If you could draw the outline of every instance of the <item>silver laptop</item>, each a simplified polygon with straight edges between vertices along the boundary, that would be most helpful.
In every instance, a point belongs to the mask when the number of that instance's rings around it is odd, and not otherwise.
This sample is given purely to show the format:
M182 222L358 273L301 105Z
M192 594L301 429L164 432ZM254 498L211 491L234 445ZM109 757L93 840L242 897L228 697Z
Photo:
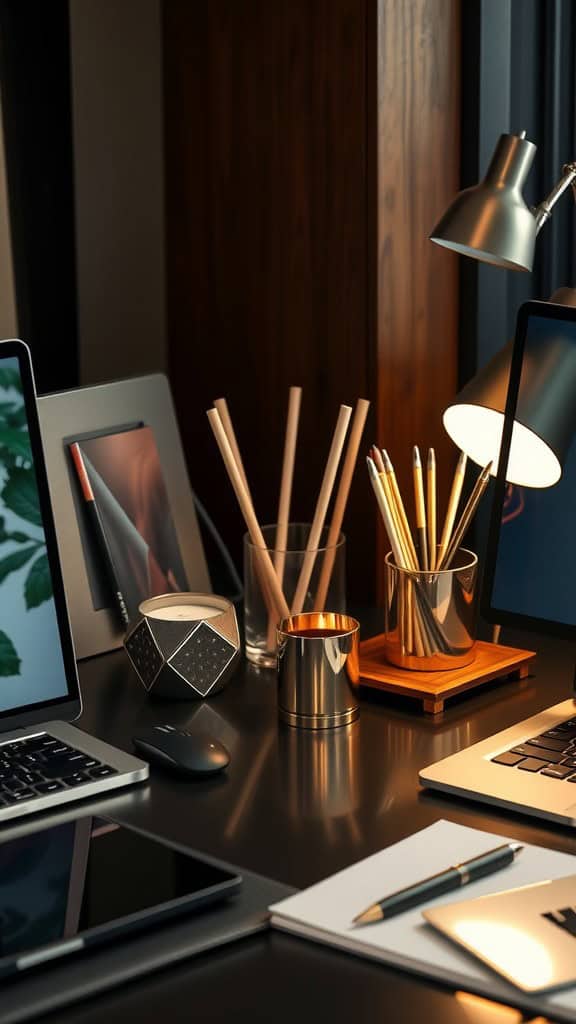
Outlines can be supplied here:
M500 458L494 493L483 595L483 612L490 621L531 629L572 640L576 637L576 442L576 308L530 301L521 307L518 318ZM464 796L570 826L576 826L576 695L567 694L567 699L419 772L421 784L455 795ZM541 346L547 346L549 368L554 360L559 368L560 386L550 399L558 401L560 389L570 398L571 416L562 423L568 452L564 457L560 482L547 489L520 488L506 483L514 418L522 423L522 410L530 399L530 369Z
M35 391L29 351L23 341L0 341L0 823L144 780L149 775L148 764L85 733L70 724L81 714L81 700L38 420Z

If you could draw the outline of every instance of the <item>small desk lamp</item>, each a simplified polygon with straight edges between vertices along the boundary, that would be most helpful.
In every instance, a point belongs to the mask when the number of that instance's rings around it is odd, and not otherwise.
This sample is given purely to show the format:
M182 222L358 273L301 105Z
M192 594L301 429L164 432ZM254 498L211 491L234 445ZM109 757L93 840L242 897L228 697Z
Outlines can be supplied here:
M457 252L505 268L527 271L532 269L535 240L557 201L571 184L576 197L576 163L565 164L562 176L550 194L533 211L528 208L522 196L522 190L537 148L522 134L501 134L484 180L478 185L464 190L456 196L430 235L432 241ZM511 443L508 470L508 482L533 487L549 487L560 479L562 463L576 427L573 394L566 394L566 382L572 375L567 369L576 356L572 347L555 338L538 367L534 366L530 386L525 388L518 404ZM465 386L443 415L444 426L451 438L475 462L483 466L493 459L493 475L497 469L512 352L511 341ZM561 288L552 295L550 302L576 306L576 288Z

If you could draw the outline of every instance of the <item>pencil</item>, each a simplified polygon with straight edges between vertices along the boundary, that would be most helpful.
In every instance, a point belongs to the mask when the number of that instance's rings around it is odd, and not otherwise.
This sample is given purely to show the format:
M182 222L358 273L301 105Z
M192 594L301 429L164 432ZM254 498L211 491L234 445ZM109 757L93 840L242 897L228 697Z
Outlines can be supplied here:
M460 499L466 470L467 456L463 451L460 455L454 474L446 515L443 528L437 558L437 565L440 565L450 542Z
M415 568L412 564L410 555L402 527L400 519L388 477L385 471L382 455L377 446L373 445L370 452L372 460L376 466L381 485L385 496L392 523L394 526L397 544L402 555L401 567L408 568Z
M120 586L114 562L100 515L86 468L83 456L78 443L74 442L69 447L81 487L87 513L102 554L106 569L115 597L120 617L124 625L129 625L129 616L124 596Z
M473 490L455 529L450 543L439 568L444 569L449 568L454 557L470 525L477 508L489 482L490 472L493 464L491 460L479 475Z
M420 552L420 568L427 572L429 566L426 529L426 514L423 483L422 466L418 447L414 445L413 452L413 474L415 506L417 533Z
M366 460L371 482L382 517L392 550L395 562L398 567L404 567L404 559L402 549L398 537L396 528L380 476L377 470L375 463L370 456Z
M411 560L402 540L390 487L386 473L379 473L372 457L367 457L367 464L371 481L392 550L394 559L398 568L412 568ZM426 642L425 633L425 628L421 620L418 608L413 604L412 597L408 597L408 590L404 595L404 586L400 587L404 596L404 602L399 594L400 611L399 618L403 643L409 642L409 653L412 648L412 639L416 647L418 656L430 653L430 649ZM408 630L408 621L411 625Z
M411 563L411 568L418 569L418 559L408 519L394 469L393 465L386 450L382 449L383 462L386 474L389 481L408 549L410 553Z
M427 501L426 506L428 534L428 547L429 569L431 570L435 569L436 559L437 543L436 539L437 529L437 500L436 477L436 461L434 448L429 448L427 463Z
M410 560L401 528L394 500L386 474L382 455L377 446L373 445L370 453L377 470L381 489L388 515L384 520L389 539L394 555L397 567L410 568ZM405 577L403 573L398 573L398 622L400 642L404 654L411 652L414 638L412 624L412 616L409 603Z

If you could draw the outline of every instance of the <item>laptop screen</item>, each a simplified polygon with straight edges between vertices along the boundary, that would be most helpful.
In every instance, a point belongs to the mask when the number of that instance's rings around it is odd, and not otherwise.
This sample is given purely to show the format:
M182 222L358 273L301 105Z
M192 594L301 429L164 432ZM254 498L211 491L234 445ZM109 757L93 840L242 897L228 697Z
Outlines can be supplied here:
M42 451L37 420L34 391L27 349L19 342L0 343L0 719L77 696L69 691L63 644L71 648Z
M520 310L514 347L502 447L493 503L484 599L486 613L491 620L554 633L574 634L576 623L576 437L573 432L576 422L576 309L540 302L528 302ZM553 485L540 488L521 486L507 482L511 431L514 418L522 423L522 412L537 391L540 413L545 401L559 407L566 406L563 450L556 452L561 462L561 478ZM545 388L540 388L538 375L548 374Z

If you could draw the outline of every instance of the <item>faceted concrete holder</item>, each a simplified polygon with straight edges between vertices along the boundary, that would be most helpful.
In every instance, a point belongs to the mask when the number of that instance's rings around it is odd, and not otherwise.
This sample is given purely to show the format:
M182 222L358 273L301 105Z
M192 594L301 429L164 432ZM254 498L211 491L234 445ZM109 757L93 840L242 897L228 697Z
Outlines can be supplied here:
M147 599L139 605L140 617L124 639L124 646L134 668L147 691L160 697L179 699L199 699L214 695L223 688L233 673L241 654L239 632L234 607L225 597L209 594L175 593Z

